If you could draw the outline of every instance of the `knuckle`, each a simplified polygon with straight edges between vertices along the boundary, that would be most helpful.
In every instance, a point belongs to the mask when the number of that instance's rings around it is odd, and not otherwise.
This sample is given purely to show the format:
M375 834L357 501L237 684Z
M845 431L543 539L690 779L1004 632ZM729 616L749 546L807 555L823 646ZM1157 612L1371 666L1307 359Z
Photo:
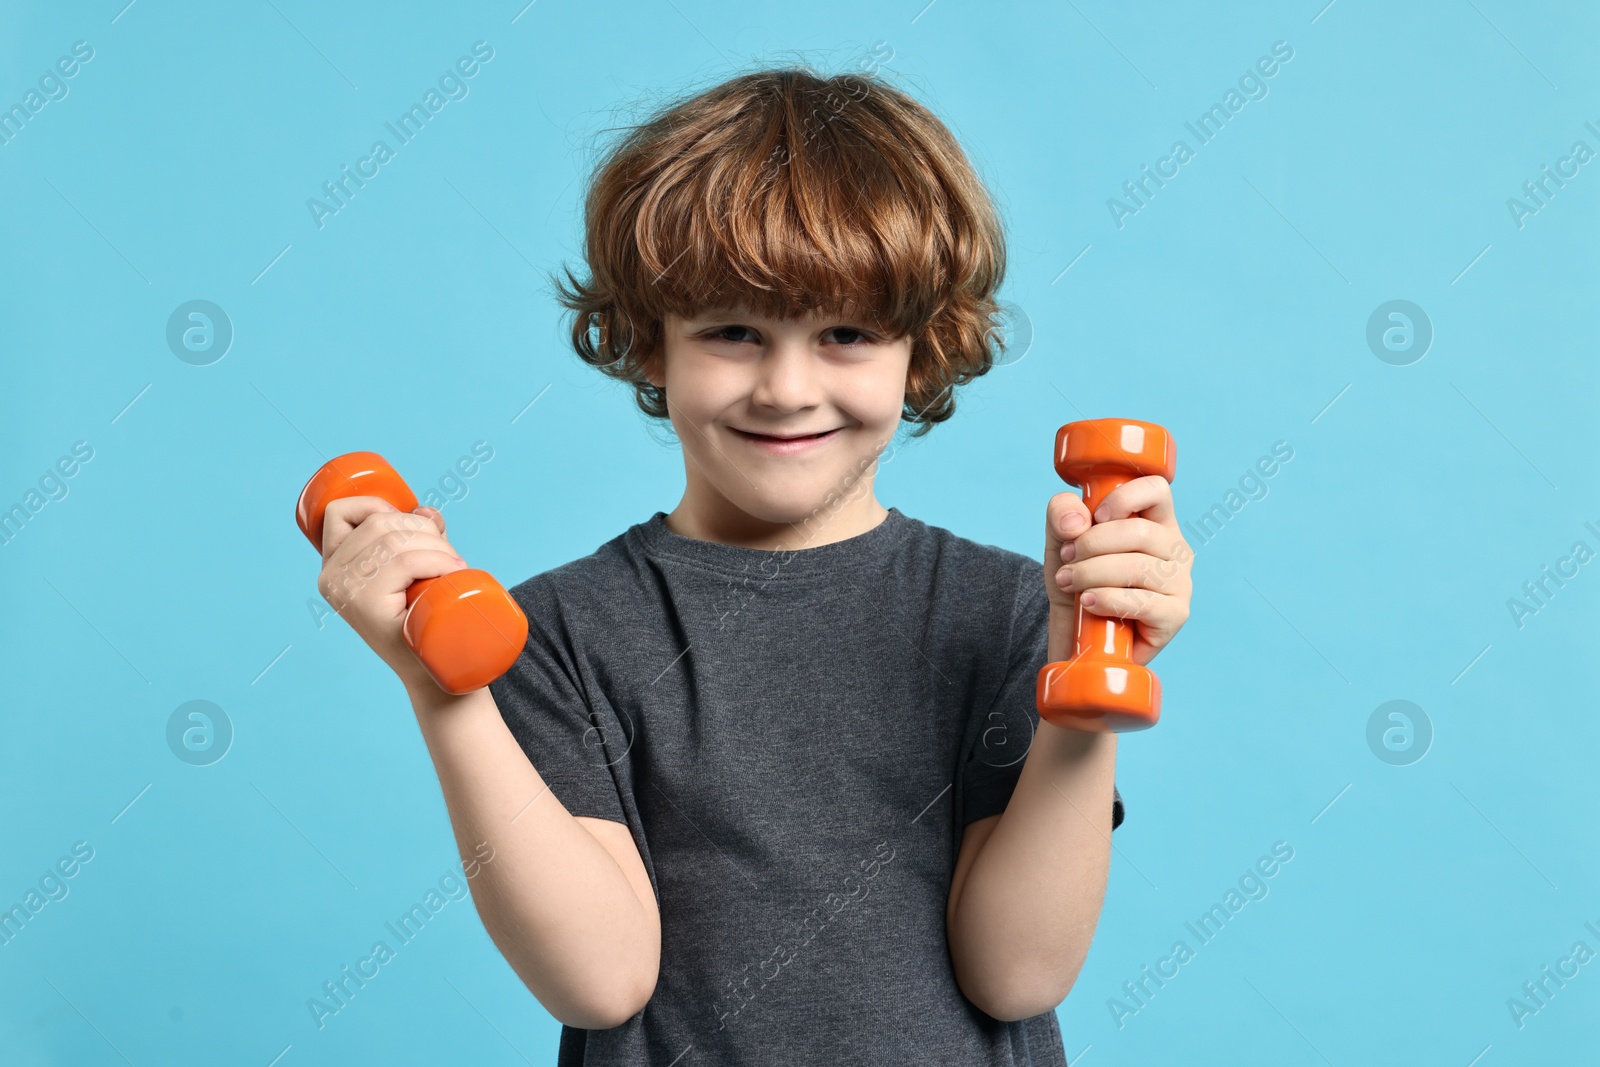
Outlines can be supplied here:
M347 602L350 592L348 579L337 580L331 575L318 581L319 591L327 602L338 611Z
M396 562L403 562L408 568L419 564L426 565L435 562L441 554L437 549L427 548L412 548L401 553L396 557Z
M353 501L357 498L347 497L342 497L328 502L324 511L324 524L333 521L342 521L350 515L353 509Z
M1125 595L1125 590L1107 590L1102 594L1097 594L1100 603L1104 604L1109 615L1125 619L1137 614L1137 605L1132 602L1132 598Z
M390 529L382 534L373 541L369 547L369 551L382 555L385 561L395 555L397 551L408 543L415 534L405 529Z
M1139 516L1133 516L1127 528L1132 540L1139 548L1153 553L1159 551L1159 547L1169 539L1163 527L1149 519Z
M383 536L388 537L402 536L407 531L415 527L414 517L397 512L387 512L373 517L374 528L383 531Z

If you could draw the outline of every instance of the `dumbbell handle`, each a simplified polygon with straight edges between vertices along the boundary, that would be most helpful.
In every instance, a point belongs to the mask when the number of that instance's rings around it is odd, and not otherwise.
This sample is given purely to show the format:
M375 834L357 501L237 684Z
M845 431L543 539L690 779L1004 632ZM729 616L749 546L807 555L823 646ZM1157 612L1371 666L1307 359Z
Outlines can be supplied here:
M406 591L407 614L402 627L403 638L440 689L459 696L483 688L510 668L526 643L528 619L507 591L486 571L468 569L413 582ZM296 524L320 554L326 510L331 501L352 496L376 496L407 514L417 507L416 495L388 462L374 452L354 452L335 457L318 470L303 488L296 506Z
M1074 657L1095 656L1131 661L1134 632L1134 624L1123 620L1096 615L1087 611L1080 595L1076 600ZM1082 500L1092 516L1101 503L1113 490L1131 480L1132 476L1127 471L1089 476L1082 485Z

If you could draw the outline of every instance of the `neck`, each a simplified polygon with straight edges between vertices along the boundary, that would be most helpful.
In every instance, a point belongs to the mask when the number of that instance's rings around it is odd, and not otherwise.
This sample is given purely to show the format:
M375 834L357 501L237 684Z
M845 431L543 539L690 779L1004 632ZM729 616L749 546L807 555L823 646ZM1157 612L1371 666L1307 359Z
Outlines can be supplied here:
M677 507L665 517L666 526L672 532L695 539L761 550L796 550L829 544L866 533L884 521L889 513L869 490L854 500L835 500L831 506L820 504L771 519L753 515L719 496L715 502L700 502L693 491L687 491Z

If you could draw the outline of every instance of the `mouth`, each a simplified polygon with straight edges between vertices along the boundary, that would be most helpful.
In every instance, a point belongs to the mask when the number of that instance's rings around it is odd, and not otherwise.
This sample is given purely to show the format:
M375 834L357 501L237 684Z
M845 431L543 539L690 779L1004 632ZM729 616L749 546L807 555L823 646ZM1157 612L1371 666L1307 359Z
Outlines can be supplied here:
M842 428L836 428L809 434L789 435L779 435L763 434L732 428L736 435L769 452L780 454L790 454L811 448L833 439L842 432Z

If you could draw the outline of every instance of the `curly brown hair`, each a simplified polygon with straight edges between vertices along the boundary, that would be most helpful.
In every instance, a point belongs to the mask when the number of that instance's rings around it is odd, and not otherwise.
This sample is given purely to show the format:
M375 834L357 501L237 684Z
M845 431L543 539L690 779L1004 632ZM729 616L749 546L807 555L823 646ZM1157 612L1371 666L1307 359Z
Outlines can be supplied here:
M603 153L586 187L583 255L592 277L553 279L557 300L573 314L571 342L581 359L612 377L632 384L639 409L656 419L668 418L666 392L646 379L658 364L666 313L690 318L712 307L744 307L770 318L794 319L813 310L863 318L893 339L913 337L903 416L920 436L955 413L954 388L987 373L1005 347L995 298L1005 271L1004 232L993 202L954 136L927 108L874 74L852 73L824 76L803 65L747 72L659 109Z

